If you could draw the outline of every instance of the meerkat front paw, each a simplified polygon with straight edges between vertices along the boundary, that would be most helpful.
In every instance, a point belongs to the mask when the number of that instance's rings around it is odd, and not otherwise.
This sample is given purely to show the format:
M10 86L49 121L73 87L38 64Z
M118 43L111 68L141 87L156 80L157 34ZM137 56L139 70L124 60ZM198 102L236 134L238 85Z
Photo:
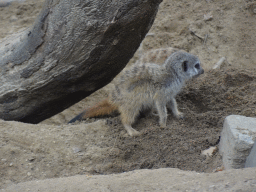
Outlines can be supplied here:
M158 123L160 124L160 128L166 128L166 123Z
M180 112L179 111L176 115L175 113L175 117L178 119L184 119L185 117L184 113Z

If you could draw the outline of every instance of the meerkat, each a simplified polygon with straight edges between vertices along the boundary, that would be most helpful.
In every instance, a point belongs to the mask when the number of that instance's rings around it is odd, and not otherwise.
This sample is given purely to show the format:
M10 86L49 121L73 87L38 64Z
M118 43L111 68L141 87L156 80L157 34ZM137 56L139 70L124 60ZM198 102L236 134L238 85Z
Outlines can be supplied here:
M187 81L204 73L199 58L196 56L181 50L172 49L171 54L162 65L151 63L144 63L140 61L128 68L122 71L121 75L117 78L113 84L108 98L97 105L84 111L69 122L69 123L88 118L110 114L114 111L119 111L121 116L122 123L127 132L131 136L139 136L140 132L131 127L140 112L146 109L156 108L159 118L159 123L162 128L166 127L167 119L167 107L171 110L175 117L179 118L183 118L183 113L178 110L177 103L175 99L176 95L180 92L186 81Z

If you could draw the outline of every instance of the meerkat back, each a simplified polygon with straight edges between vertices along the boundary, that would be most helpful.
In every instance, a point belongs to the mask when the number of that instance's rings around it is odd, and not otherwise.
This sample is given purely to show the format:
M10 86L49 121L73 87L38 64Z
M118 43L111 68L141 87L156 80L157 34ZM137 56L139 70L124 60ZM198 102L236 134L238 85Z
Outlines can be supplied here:
M136 65L146 63L163 64L170 55L178 51L180 51L180 49L169 47L165 48L154 49L150 50L145 53L136 61L134 65Z

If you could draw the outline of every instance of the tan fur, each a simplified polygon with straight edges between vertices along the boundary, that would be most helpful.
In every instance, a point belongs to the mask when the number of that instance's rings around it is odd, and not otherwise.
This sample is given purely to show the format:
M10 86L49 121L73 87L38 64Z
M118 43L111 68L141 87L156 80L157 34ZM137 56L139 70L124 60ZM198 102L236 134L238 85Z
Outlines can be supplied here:
M139 112L145 109L151 109L155 107L157 110L159 118L159 123L161 127L165 127L167 120L167 107L171 109L174 115L178 118L183 117L183 114L178 109L175 97L180 91L185 82L190 79L203 73L205 71L201 68L199 59L195 56L184 51L175 50L161 66L153 63L148 63L138 62L129 68L124 70L121 75L117 78L112 86L108 101L109 105L117 107L121 115L121 119L124 126L130 136L138 136L140 133L131 127L134 122L137 115L138 116ZM87 110L84 117L92 117L92 114L104 114L99 110L111 112L104 102L101 106L94 109ZM156 51L156 58L160 58L162 49ZM153 56L152 52L150 56Z

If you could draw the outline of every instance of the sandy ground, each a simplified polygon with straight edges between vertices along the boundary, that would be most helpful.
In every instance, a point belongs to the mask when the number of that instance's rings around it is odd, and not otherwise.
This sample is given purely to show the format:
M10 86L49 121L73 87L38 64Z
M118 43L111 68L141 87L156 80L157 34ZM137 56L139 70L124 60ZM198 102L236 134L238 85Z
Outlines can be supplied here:
M118 192L123 191L127 192L148 191L157 191L172 192L176 191L189 192L221 192L225 191L236 192L255 192L256 186L256 169L231 170L220 172L213 174L191 172L170 168L166 169L146 170L138 170L121 174L103 175L96 176L84 175L79 175L71 177L44 180L27 182L11 186L0 192L22 192L26 191L28 192L32 191L49 192L91 192L102 191L107 192L116 191Z
M15 122L8 122L0 121L0 187L4 188L16 183L38 179L65 177L80 174L84 175L120 173L139 169L176 168L193 171L211 173L223 165L217 149L211 157L202 156L200 152L212 146L218 145L220 133L226 115L235 114L256 117L256 107L255 96L256 92L255 67L256 56L255 52L256 30L256 1L239 0L235 2L231 0L224 1L200 1L194 0L188 1L164 0L160 7L158 15L153 26L129 65L133 63L147 50L163 47L174 47L183 49L199 56L206 70L205 74L189 83L177 97L180 110L184 112L187 117L183 120L176 120L170 112L166 129L159 129L158 118L149 116L140 119L133 127L144 134L138 138L127 137L118 116L101 119L91 119L71 125L65 124L85 108L93 105L107 96L108 87L103 88L69 109L37 125L32 125ZM41 8L43 1L35 1L29 0L22 4L13 2L10 6L0 8L0 38L18 31L30 26ZM210 70L221 57L227 58L219 70Z

